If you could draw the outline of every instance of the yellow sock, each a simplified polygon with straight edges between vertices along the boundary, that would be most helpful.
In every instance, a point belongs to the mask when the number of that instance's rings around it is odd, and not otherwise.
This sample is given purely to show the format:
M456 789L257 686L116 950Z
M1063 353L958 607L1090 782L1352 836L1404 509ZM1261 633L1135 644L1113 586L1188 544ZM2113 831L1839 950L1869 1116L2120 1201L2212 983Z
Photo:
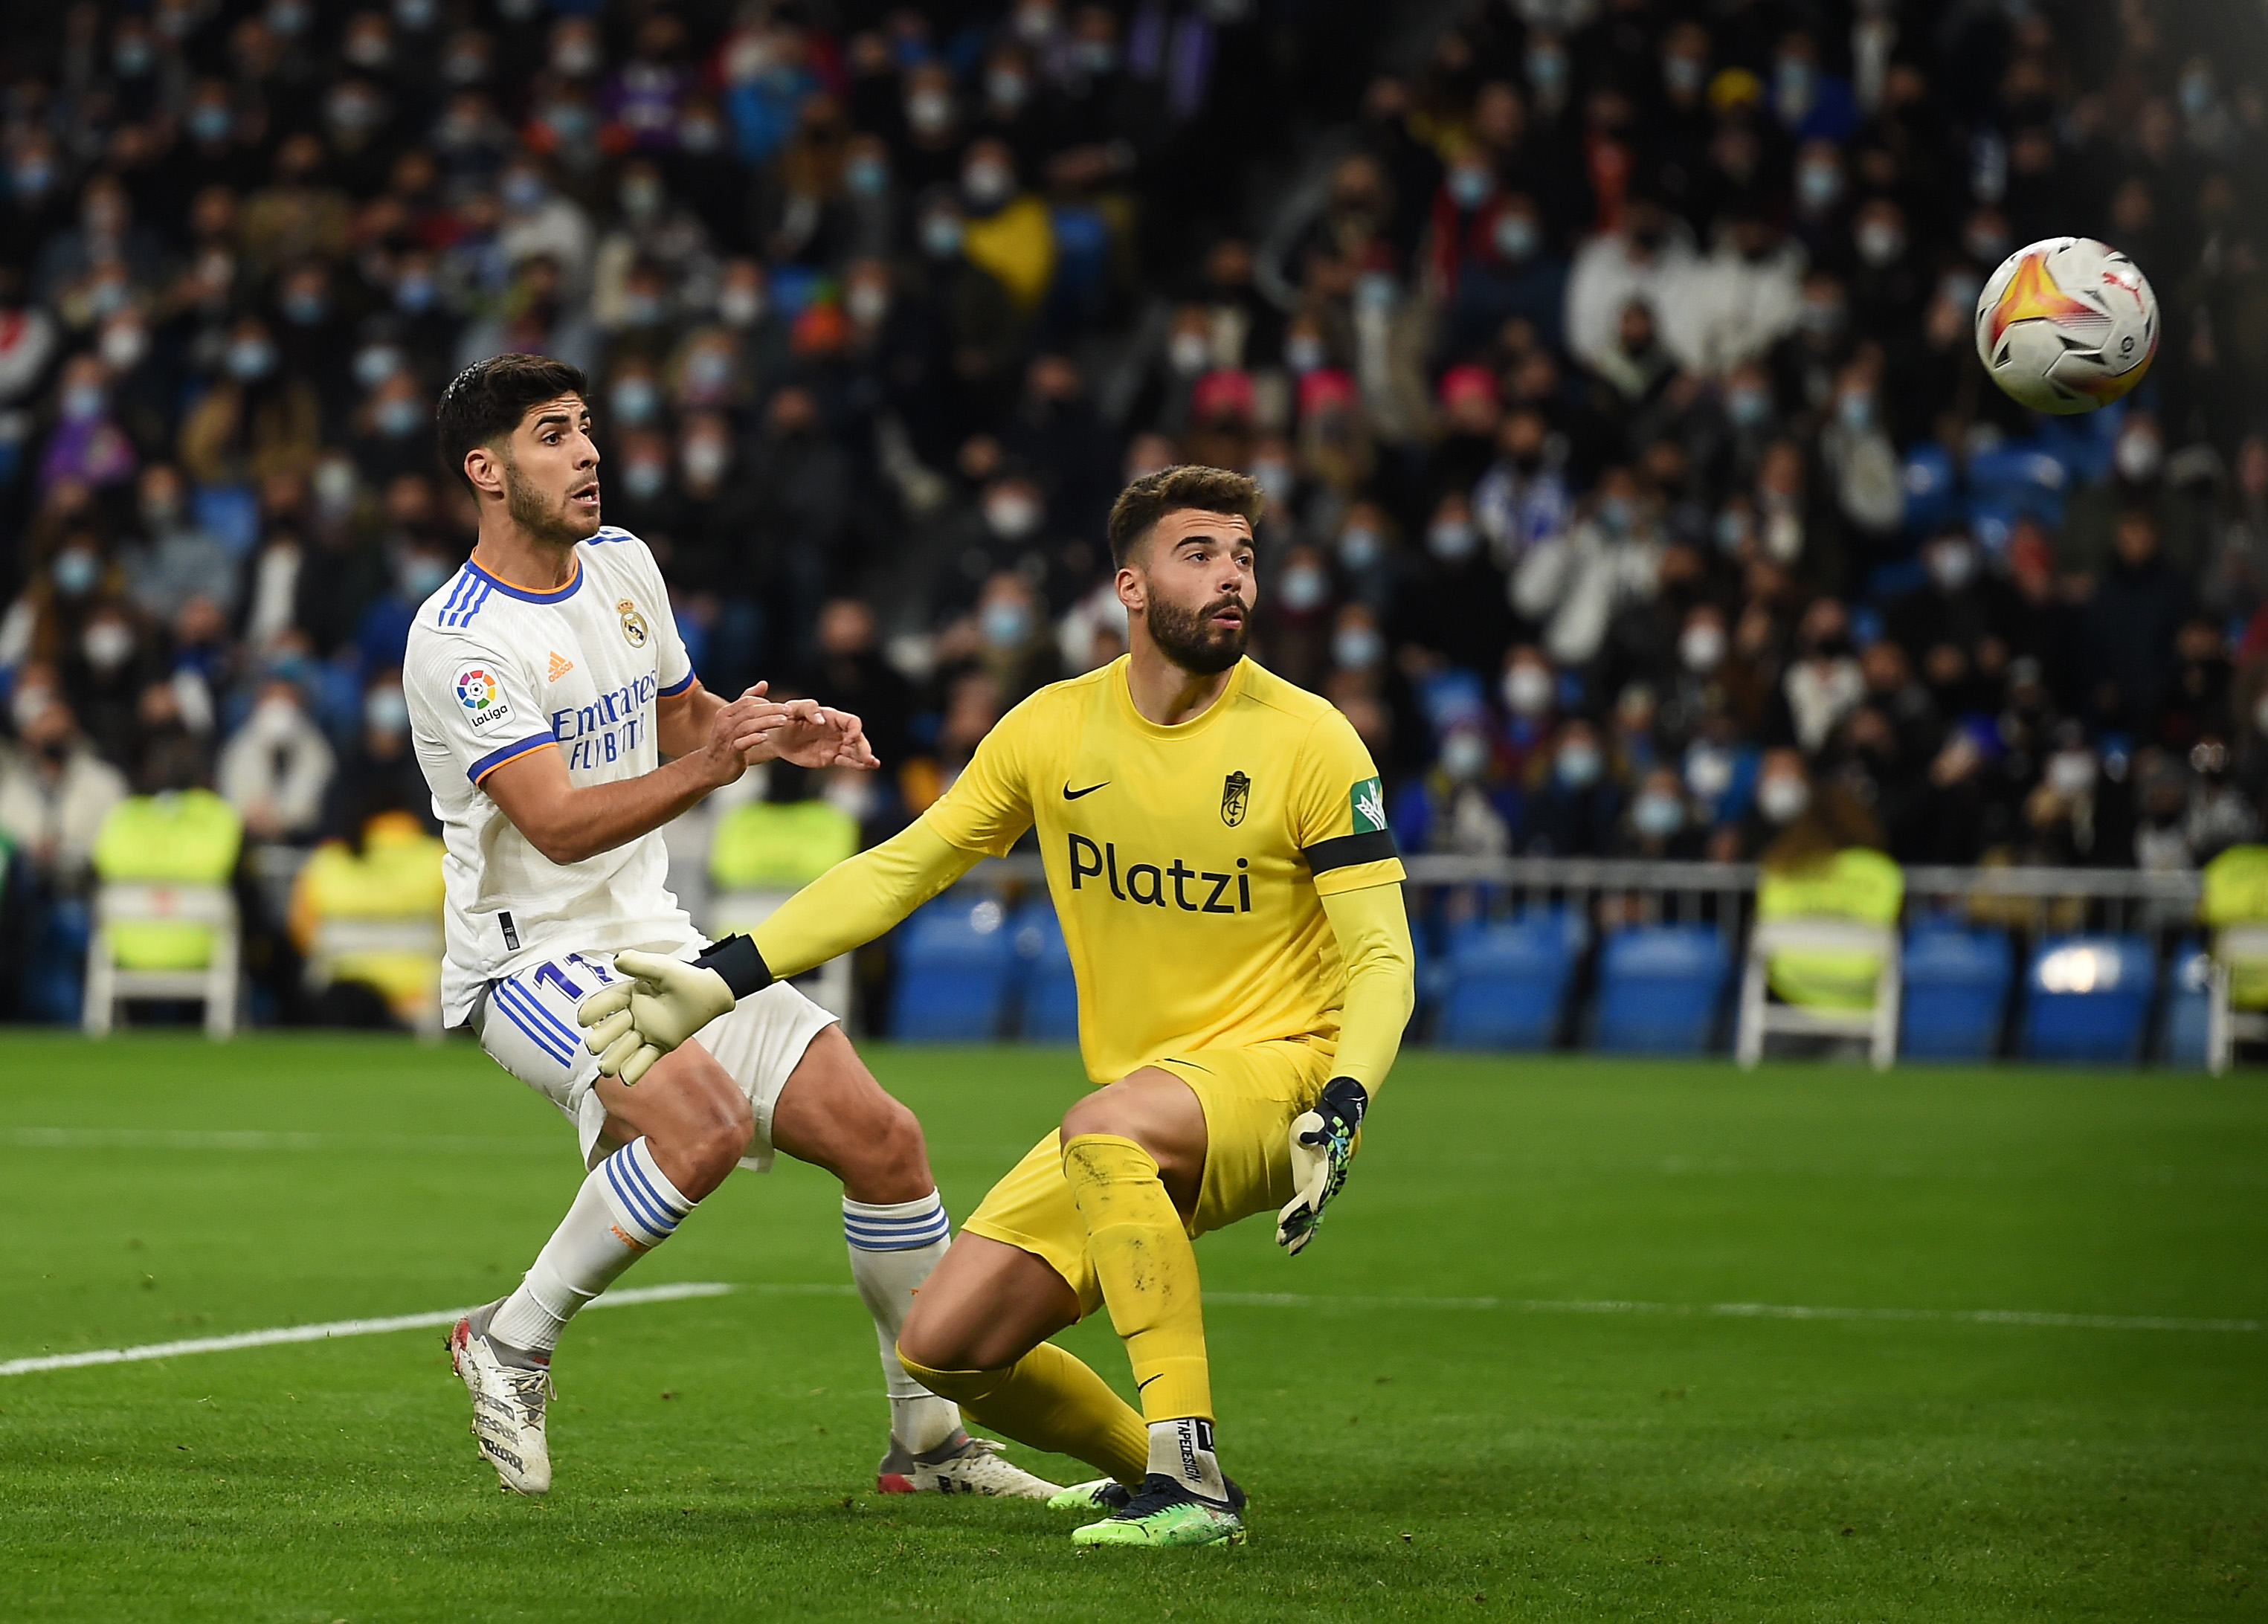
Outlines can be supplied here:
M1147 1432L1142 1418L1081 1361L1055 1344L1042 1342L1011 1367L990 1370L939 1370L919 1365L900 1351L898 1356L909 1375L933 1393L958 1403L966 1416L1021 1444L1085 1460L1120 1482L1138 1486L1145 1473L1148 1453Z
M1162 1184L1156 1161L1135 1141L1111 1135L1082 1135L1064 1145L1064 1167L1072 1198L1087 1228L1090 1256L1115 1327L1126 1343L1146 1419L1213 1418L1197 1262L1190 1239Z

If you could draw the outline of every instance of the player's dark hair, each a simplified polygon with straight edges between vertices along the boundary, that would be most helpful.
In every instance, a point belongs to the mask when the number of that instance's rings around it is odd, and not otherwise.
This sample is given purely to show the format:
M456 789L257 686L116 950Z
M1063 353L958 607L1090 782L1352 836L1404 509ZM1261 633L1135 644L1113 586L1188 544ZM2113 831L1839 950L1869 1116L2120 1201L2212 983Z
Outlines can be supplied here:
M462 465L472 449L490 445L515 430L530 408L571 393L588 398L588 381L581 369L554 358L526 353L507 353L478 362L460 371L443 390L436 412L437 452L442 471L472 487Z
M1256 526L1265 509L1266 496L1256 481L1240 472L1200 465L1174 465L1139 477L1124 488L1113 504L1107 524L1107 538L1114 565L1121 569L1160 519L1174 511L1190 510L1239 516Z

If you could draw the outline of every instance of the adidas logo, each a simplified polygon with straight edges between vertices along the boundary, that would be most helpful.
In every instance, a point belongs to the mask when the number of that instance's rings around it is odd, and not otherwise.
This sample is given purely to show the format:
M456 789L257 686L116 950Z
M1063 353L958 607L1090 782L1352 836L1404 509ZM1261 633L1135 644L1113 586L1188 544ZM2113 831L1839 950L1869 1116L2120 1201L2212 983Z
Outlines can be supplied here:
M573 663L554 650L549 655L548 681L555 683L574 668Z

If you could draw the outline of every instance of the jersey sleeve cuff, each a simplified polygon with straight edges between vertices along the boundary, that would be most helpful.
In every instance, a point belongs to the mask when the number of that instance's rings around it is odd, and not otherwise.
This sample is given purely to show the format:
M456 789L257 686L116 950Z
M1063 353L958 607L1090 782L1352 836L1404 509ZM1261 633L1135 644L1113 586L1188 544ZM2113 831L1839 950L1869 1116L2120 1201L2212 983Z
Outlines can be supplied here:
M1403 883L1406 878L1406 872L1399 857L1337 868L1314 875L1314 888L1318 895L1334 895L1373 887Z
M547 731L505 746L475 761L468 769L468 777L473 784L479 785L486 775L499 768L540 748L556 746L557 741L554 734Z
M688 691L696 680L696 673L689 667L685 675L676 682L661 687L659 691L660 697L674 697Z

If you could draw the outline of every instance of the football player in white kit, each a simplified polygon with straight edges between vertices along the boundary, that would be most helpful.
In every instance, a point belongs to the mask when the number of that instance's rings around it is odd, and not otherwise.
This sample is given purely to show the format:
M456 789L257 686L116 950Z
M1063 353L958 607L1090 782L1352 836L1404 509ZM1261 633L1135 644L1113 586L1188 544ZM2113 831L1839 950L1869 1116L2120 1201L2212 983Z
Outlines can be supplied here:
M600 1072L577 1027L577 1004L610 980L614 953L630 949L692 959L733 953L741 937L711 948L667 890L660 827L761 760L874 767L858 718L801 700L781 705L756 687L731 703L704 691L690 667L655 559L634 535L601 526L597 452L580 371L547 357L508 353L465 369L445 390L436 416L440 454L477 499L479 538L468 562L419 609L403 672L416 749L446 830L446 940L442 996L449 1025L469 1025L490 1057L556 1104L576 1126L588 1177L518 1289L454 1326L448 1348L472 1398L475 1437L507 1488L541 1495L552 1481L545 1426L550 1359L565 1323L641 1256L663 1242L737 1165L763 1170L779 1150L840 1177L851 1274L877 1333L893 1420L877 1488L1047 1497L1056 1488L1001 1459L998 1444L968 1437L956 1408L909 1380L893 1350L915 1290L945 1250L949 1229L914 1114L881 1091L830 1015L786 984L747 999L626 1085Z

